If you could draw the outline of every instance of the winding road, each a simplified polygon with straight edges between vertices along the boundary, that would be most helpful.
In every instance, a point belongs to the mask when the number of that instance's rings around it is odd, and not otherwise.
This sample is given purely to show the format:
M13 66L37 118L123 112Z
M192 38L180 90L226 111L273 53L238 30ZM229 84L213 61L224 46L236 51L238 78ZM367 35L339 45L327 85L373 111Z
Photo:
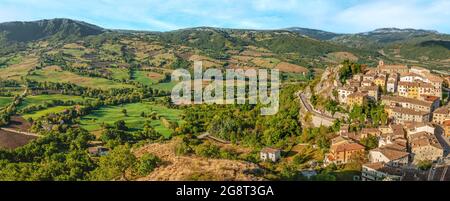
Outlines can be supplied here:
M313 114L313 124L316 126L324 125L327 126L331 126L336 119L330 116L319 112L315 110L314 109L312 105L309 102L307 98L303 93L300 92L297 94L304 108L306 108L307 111Z

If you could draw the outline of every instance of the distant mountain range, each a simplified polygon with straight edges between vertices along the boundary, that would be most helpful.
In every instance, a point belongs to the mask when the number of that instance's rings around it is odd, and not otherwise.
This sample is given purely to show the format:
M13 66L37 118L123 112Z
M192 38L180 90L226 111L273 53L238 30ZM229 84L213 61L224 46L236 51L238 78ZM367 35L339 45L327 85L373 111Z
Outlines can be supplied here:
M5 47L5 44L24 43L32 41L45 39L56 40L70 40L93 35L97 35L107 32L123 34L146 33L157 35L164 42L174 44L180 44L207 49L221 50L230 46L241 46L252 45L264 47L278 53L298 52L307 56L325 54L330 52L343 51L349 52L359 55L367 55L368 51L374 53L368 57L384 56L393 61L416 62L424 62L429 65L446 66L450 59L450 35L428 30L412 29L383 28L368 32L353 34L342 34L313 29L295 27L277 30L256 30L228 29L205 27L190 28L166 32L148 32L128 30L109 30L87 23L69 19L52 19L29 22L12 22L0 23L0 47Z

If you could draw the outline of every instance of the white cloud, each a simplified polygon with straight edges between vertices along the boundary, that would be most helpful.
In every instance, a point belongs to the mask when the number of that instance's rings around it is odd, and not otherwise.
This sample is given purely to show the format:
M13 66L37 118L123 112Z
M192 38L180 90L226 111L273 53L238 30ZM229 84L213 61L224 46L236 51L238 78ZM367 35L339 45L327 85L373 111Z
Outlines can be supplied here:
M353 6L346 9L336 14L336 16L332 22L335 25L344 27L348 27L352 30L361 31L365 31L385 27L412 28L416 28L435 29L444 26L448 26L450 17L449 11L450 9L450 2L441 0L428 3L424 1L412 0L407 0L394 1L382 0L380 1L374 1Z

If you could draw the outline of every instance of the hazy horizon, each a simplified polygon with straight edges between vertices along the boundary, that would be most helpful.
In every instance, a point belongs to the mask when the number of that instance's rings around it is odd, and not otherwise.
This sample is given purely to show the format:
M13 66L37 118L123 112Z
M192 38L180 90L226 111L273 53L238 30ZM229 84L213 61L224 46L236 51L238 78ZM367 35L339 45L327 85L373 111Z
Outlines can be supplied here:
M167 32L186 29L205 28L225 29L240 30L247 30L268 31L285 30L294 28L298 28L314 30L322 31L337 34L359 34L373 31L381 29L397 29L404 30L409 29L429 31L436 31L441 34L448 34L450 33L445 33L437 31L437 30L418 28L409 28L387 27L381 27L370 30L360 32L350 33L333 32L333 31L326 30L310 27L303 27L297 26L278 28L273 29L253 28L245 28L225 27L203 26L188 27L184 27L171 30L161 31L156 30L134 29L111 28L104 27L94 23L82 20L70 18L57 17L55 18L42 19L30 20L24 20L4 21L0 21L0 23L21 22L31 22L45 20L63 19L67 19L75 21L79 21L98 26L105 29L110 30L134 31L151 32Z
M251 0L247 1L229 0L165 0L131 0L126 2L110 0L77 1L73 0L60 1L52 0L0 0L0 22L21 21L31 21L43 19L68 18L83 21L109 29L137 30L148 31L166 31L196 27L212 27L242 29L274 30L292 27L298 27L314 29L337 33L359 33L371 31L380 28L407 28L429 30L435 30L441 33L450 33L450 1L442 0L433 0L429 1L421 0L381 0L377 1L365 0L319 0L315 1L299 0Z

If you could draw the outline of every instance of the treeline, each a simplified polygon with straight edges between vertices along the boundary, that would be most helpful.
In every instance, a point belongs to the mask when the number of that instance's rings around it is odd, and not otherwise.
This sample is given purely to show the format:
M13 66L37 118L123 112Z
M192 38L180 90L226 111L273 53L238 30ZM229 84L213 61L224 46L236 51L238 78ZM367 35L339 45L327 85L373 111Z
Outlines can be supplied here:
M141 99L152 97L166 96L170 92L161 91L147 86L143 86L139 88L118 88L108 89L107 91L99 89L93 88L83 87L75 84L69 83L42 82L31 80L26 80L27 85L30 89L35 90L43 90L41 91L49 90L53 90L58 91L66 95L75 95L84 97L88 97L97 98L101 100L105 100L109 97L116 96L124 96L136 94L140 94Z
M21 86L19 82L15 80L0 80L0 96L5 96L9 97L14 96L14 93L11 92L15 91L21 87L19 86Z
M60 100L53 100L49 101L39 105L30 105L18 110L18 113L23 114L29 113L37 111L46 109L51 107L60 106L64 106L83 105L88 105L92 100L77 101L67 100L66 101ZM29 119L29 121L32 121L32 119Z
M18 106L20 105L23 100L23 97L20 95L16 95L13 100L11 104L6 107L2 110L0 110L0 127L8 125L11 117L12 116L16 114Z
M18 81L14 80L0 80L0 87L20 87L20 83Z

